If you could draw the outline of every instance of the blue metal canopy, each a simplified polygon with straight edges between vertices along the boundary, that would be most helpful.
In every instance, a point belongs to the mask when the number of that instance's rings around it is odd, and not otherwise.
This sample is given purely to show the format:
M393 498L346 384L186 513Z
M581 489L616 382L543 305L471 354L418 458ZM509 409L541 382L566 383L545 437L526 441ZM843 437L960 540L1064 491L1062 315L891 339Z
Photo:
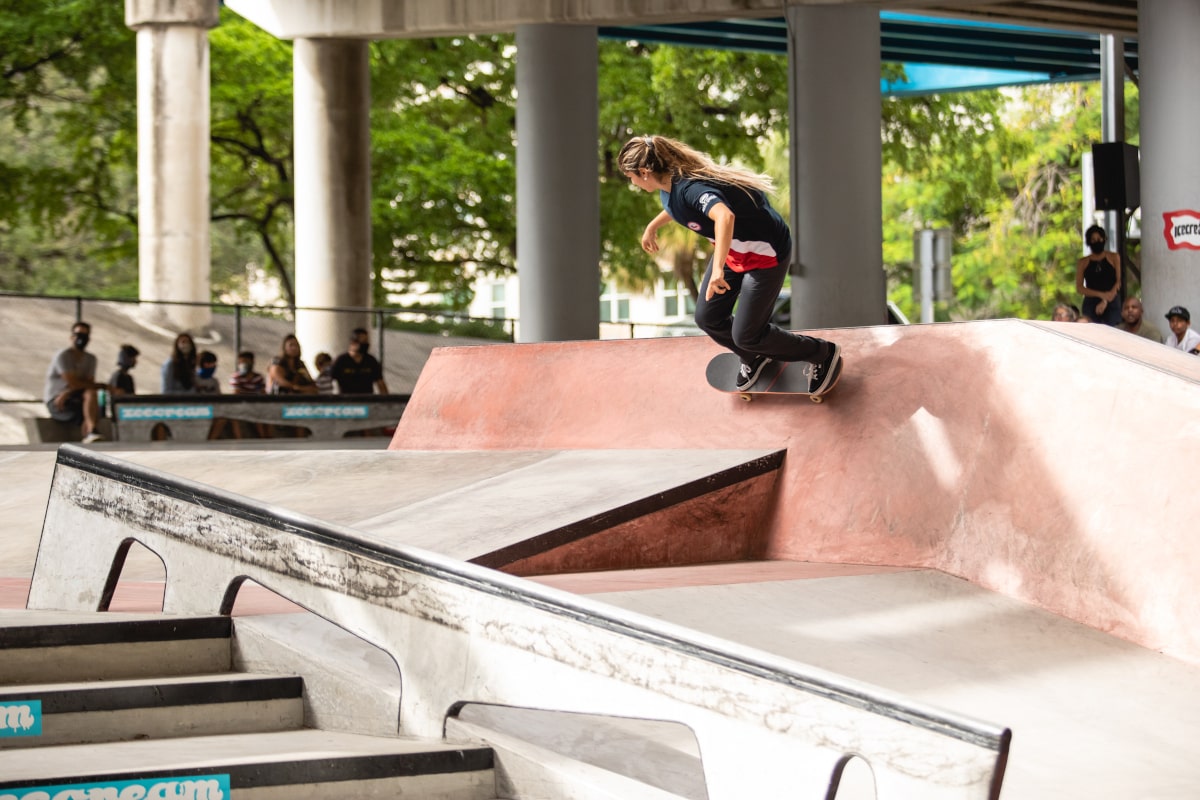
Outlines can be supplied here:
M887 95L910 95L1033 83L1099 80L1100 74L1100 35L996 23L942 18L881 11L881 60L904 65L906 80L902 83L881 81L881 90ZM657 25L601 27L600 36L607 38L718 49L730 49L787 54L787 27L785 18L759 18ZM1137 71L1137 41L1124 39L1124 59L1130 71Z

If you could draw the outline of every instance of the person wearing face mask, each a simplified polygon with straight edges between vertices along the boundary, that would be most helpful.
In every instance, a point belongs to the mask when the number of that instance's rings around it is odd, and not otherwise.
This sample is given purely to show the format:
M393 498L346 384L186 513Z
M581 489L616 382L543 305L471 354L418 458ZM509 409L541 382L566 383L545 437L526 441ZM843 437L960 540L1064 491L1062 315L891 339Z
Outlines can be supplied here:
M369 354L369 332L359 327L351 333L347 352L340 355L335 359L331 368L331 372L340 394L371 394L374 390L381 394L388 394L388 389L380 362Z
M161 394L169 394L195 393L197 357L194 340L188 333L181 333L175 338L171 357L163 364L161 372Z
M1091 254L1078 259L1076 271L1076 289L1083 296L1082 313L1093 321L1119 327L1122 321L1120 297L1121 285L1121 268L1119 256L1115 252L1105 251L1106 237L1104 229L1096 224L1086 229L1085 240Z
M234 394L265 394L265 378L262 374L255 371L255 354L251 351L243 351L237 354L236 370L229 380L229 384Z
M195 381L195 391L199 394L221 394L220 382L215 376L217 365L217 357L213 352L205 350L199 354Z
M44 393L44 399L50 415L55 420L74 425L80 425L83 444L88 444L102 440L103 436L96 429L100 414L98 398L100 389L107 388L105 384L95 383L97 360L94 355L86 352L90 337L91 325L80 320L71 327L71 345L56 354L47 371Z

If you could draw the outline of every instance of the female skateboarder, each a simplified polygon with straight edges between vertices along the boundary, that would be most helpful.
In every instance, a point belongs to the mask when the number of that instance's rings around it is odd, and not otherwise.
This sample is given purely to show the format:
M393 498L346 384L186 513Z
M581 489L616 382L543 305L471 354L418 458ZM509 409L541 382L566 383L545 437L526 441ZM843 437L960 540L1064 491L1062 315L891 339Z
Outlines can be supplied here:
M658 252L657 230L672 220L709 239L714 248L701 284L694 320L714 341L738 355L742 364L735 384L738 390L750 389L770 360L809 362L810 392L817 396L828 389L841 348L835 343L786 331L769 321L788 270L791 248L790 228L770 204L766 194L773 188L770 177L719 164L683 143L663 136L638 136L626 143L619 154L619 169L641 190L658 192L663 209L646 227L640 243L647 253ZM737 314L731 313L740 296Z

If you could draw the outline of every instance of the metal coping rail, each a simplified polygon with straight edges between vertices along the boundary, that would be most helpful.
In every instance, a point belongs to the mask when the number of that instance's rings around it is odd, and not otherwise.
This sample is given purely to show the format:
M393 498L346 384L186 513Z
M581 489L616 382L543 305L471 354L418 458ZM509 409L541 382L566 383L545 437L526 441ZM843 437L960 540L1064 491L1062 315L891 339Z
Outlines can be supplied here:
M147 491L151 491L291 535L302 537L433 578L514 602L714 664L719 667L769 681L944 735L1006 756L1011 736L1010 729L888 695L887 691L813 668L811 675L796 671L792 662L757 651L754 656L729 654L701 633L686 635L674 626L488 569L417 548L390 546L364 538L357 530L274 507L268 512L245 497L201 483L121 460L77 445L60 445L56 463Z

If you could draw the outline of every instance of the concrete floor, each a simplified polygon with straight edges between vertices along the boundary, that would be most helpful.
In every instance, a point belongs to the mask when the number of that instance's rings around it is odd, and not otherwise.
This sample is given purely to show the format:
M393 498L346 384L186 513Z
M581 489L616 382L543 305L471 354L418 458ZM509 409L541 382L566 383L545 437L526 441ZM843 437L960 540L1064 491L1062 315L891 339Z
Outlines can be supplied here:
M864 566L772 561L550 576L537 579L544 584L592 596L612 604L872 684L959 713L1012 727L1013 743L1002 796L1010 798L1192 798L1200 781L1200 747L1194 720L1200 718L1200 669L935 571ZM0 544L0 604L11 609L23 603L53 464L53 452L8 452L0 456L0 509L10 522ZM263 500L277 501L276 492L261 482L263 460L279 457L268 453L230 455L195 452L127 453L136 463L170 465L178 473L220 477L218 484L256 487ZM118 593L118 608L129 611L156 609L161 601L161 565L148 553L143 563L132 559ZM293 610L284 600L250 587L238 613L281 613ZM292 472L316 471L318 463L347 466L353 453L292 453ZM330 504L352 481L304 492L304 505Z

